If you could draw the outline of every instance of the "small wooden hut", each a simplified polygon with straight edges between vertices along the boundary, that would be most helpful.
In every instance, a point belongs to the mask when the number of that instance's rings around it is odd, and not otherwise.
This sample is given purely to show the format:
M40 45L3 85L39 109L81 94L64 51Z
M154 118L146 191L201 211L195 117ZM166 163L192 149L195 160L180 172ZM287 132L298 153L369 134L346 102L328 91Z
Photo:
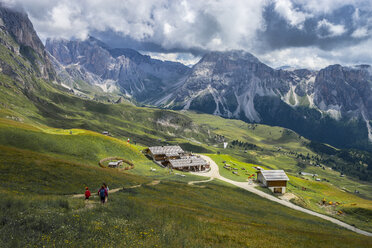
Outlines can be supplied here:
M289 179L284 170L262 170L258 171L257 172L257 180L265 186L275 193L279 193L284 194L286 190L286 185L289 180Z

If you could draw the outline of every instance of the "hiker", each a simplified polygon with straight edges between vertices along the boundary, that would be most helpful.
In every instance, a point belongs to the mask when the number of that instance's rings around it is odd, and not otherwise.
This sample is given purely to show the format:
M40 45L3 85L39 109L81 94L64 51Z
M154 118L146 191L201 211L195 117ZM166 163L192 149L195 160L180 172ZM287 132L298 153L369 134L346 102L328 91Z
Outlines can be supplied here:
M85 194L85 199L88 200L89 200L90 195L91 197L91 193L88 188L89 187L84 188L86 189Z
M104 204L106 199L107 194L107 190L105 188L103 184L98 192L98 194L100 198L102 204Z
M106 195L105 201L106 203L108 199L108 195L109 189L106 183L103 183L103 185L106 190L107 194Z

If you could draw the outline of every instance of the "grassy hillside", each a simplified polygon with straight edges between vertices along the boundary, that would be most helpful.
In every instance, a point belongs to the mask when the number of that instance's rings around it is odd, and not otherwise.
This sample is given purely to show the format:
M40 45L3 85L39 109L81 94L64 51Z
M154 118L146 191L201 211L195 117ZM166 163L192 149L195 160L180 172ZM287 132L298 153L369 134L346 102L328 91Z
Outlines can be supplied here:
M221 175L227 178L237 181L247 181L248 175L256 172L252 167L257 165L266 169L284 169L289 176L290 180L287 191L295 195L293 202L306 208L338 218L343 221L358 226L363 229L372 231L371 223L372 219L372 184L347 175L340 178L340 172L333 169L325 162L331 158L346 166L352 166L348 161L342 160L337 156L338 150L329 146L327 154L311 149L310 142L292 131L278 127L272 127L263 125L249 124L236 120L228 120L219 117L188 112L185 114L201 125L217 134L221 140L218 145L213 148L219 154L207 154L218 164ZM322 205L323 198L328 202L340 202L337 206ZM229 170L222 167L227 163L238 170ZM303 176L298 172L305 172L318 175L316 176ZM229 143L227 148L223 149L222 144L223 140ZM337 214L340 209L343 214ZM328 155L332 152L337 155ZM321 149L326 150L322 144ZM355 190L359 191L356 195ZM238 173L233 175L234 171ZM315 179L322 180L319 182Z
M220 117L189 112L185 112L186 115L212 133L217 134L221 141L216 144L210 144L209 149L219 153L229 155L233 159L262 166L268 169L283 169L288 173L298 176L298 173L302 171L315 174L325 182L331 183L341 189L351 192L357 190L361 193L358 195L372 200L372 184L366 181L362 181L357 178L347 174L345 177L340 177L340 172L328 161L332 160L347 167L352 167L353 163L349 161L341 159L340 155L337 155L342 151L325 145L321 146L323 150L327 147L333 151L335 155L331 155L331 152L323 153L318 150L311 149L311 142L290 130L278 127L272 127L264 125L252 124L247 123L237 120L224 119ZM363 153L355 152L360 156L358 163L363 161ZM223 140L229 143L227 149L223 149ZM366 165L361 163L359 170L366 169ZM238 140L241 144L233 144Z
M140 151L141 147L133 145L129 146L123 141L129 137L135 143L145 145L154 145L170 143L183 145L184 149L205 153L216 152L224 153L229 157L218 160L223 175L236 181L245 181L247 177L246 171L253 172L251 165L255 164L270 169L284 169L293 176L297 176L298 172L304 171L318 174L320 178L327 180L323 184L334 188L338 192L344 190L352 192L357 189L360 193L357 197L350 193L337 200L347 202L350 194L356 204L344 210L350 213L343 219L362 228L370 229L370 209L365 206L359 207L360 196L371 199L372 185L366 182L361 182L354 178L345 177L339 178L339 172L330 169L326 164L320 163L322 167L316 167L310 164L318 161L312 158L320 155L308 147L309 141L289 130L277 127L245 123L240 121L223 119L219 117L189 113L184 113L137 107L126 104L107 104L91 101L83 100L59 91L42 82L46 96L40 96L42 104L35 103L33 98L26 98L22 109L16 105L10 107L2 108L0 112L4 115L0 122L0 144L20 149L34 151L60 159L97 166L98 161L104 157L115 156L124 156L140 165L135 167L132 173L150 176L155 179L182 180L178 176L169 177L167 170L159 170L155 173L150 172L149 167L154 166L152 162L144 158ZM302 200L298 203L319 212L328 212L315 203L324 197L322 190L314 190L311 200L307 198L305 192L288 188ZM227 160L247 170L241 170L237 176L222 168L222 160ZM87 129L99 132L107 130L119 139L111 138L86 130ZM227 149L222 149L222 142L221 137L230 143ZM300 181L298 188L304 187L309 188L304 181ZM233 141L250 144L246 147L237 145ZM193 180L191 176L186 176L183 181ZM306 159L308 153L310 159ZM49 100L50 96L54 101Z
M24 196L38 194L47 195L65 195L83 192L86 186L94 190L98 188L102 182L110 182L110 187L113 188L132 185L131 184L149 181L151 179L139 178L127 173L117 173L116 170L101 168L97 166L91 166L67 160L60 159L53 156L27 150L0 146L0 158L1 162L0 167L1 171L0 178L1 191L13 195Z
M314 211L332 216L350 224L353 224L362 229L372 231L372 207L370 195L370 189L371 185L344 178L341 181L338 176L331 177L333 172L331 170L320 175L321 178L332 178L332 182L319 182L314 179L318 177L306 176L302 176L292 173L288 173L290 180L288 183L287 192L296 195L291 201L296 204ZM218 164L221 175L232 180L243 182L248 181L248 176L256 171L253 167L258 165L242 162L230 155L222 154L218 155L214 154L207 154ZM341 187L341 185L350 188L356 188L361 189L366 198L363 197L359 194L353 194L353 192L347 191L345 187ZM229 170L223 167L226 163L232 167L238 170ZM337 206L330 206L328 202L339 203ZM283 169L279 164L272 169ZM264 165L259 164L260 168L267 169ZM328 204L321 204L324 198ZM263 188L264 192L272 193ZM342 215L337 212L342 210ZM232 173L237 171L237 175Z
M158 166L142 154L142 151L145 147L139 145L129 144L121 139L107 136L91 131L80 129L58 129L40 125L32 125L24 123L20 123L12 120L0 119L0 144L3 149L12 147L27 152L33 152L47 156L63 161L83 164L98 168L98 163L101 159L109 157L120 157L131 161L136 166L131 171L132 174L145 175L155 179L167 178L173 180L174 175L169 176L169 171ZM188 181L194 179L199 179L195 176L189 175L182 180ZM151 167L157 168L156 172L149 171ZM15 156L14 160L18 160Z
M98 167L57 159L52 156L26 150L1 146L1 193L5 196L0 199L0 227L2 231L0 235L0 247L42 246L49 247L112 247L124 245L128 247L203 247L207 246L220 247L313 247L320 244L324 247L362 247L369 247L372 243L370 238L352 233L323 220L286 208L239 189L215 182L209 183L203 186L190 186L183 182L172 181L164 179L157 185L148 184L150 178ZM81 199L70 197L66 194L81 192L87 184L94 193L102 181L107 182L111 188L142 184L140 188L127 189L110 195L108 204L101 207L96 198L91 199L88 203Z

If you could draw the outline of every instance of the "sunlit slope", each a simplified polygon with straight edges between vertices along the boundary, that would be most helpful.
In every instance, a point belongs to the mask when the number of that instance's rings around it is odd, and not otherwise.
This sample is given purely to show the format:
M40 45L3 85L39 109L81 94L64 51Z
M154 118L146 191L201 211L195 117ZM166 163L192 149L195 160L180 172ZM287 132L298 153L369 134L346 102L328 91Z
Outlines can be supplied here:
M213 245L213 247L286 247L313 247L320 243L325 247L364 247L370 247L372 239L353 233L320 219L281 206L242 190L215 182L202 185L191 186L182 182L175 182L165 179L155 185L150 184L151 178L116 171L64 160L28 150L0 146L1 172L1 192L4 196L0 201L1 234L0 245L6 247L12 247L32 245L39 246L89 247L94 246L119 246L124 244L128 247L178 247L184 245L190 247L203 247ZM103 181L109 184L111 189L124 186L124 191L110 194L108 204L102 208L97 199L91 199L89 205L82 199L73 199L69 194L84 192L84 187L88 185L94 194ZM16 239L8 238L10 232ZM136 188L128 189L136 185L142 185Z
M310 146L311 142L292 131L284 128L257 124L251 124L236 120L226 119L219 117L210 115L187 112L183 113L188 116L195 122L201 125L212 133L219 134L228 144L227 148L223 150L223 142L222 140L216 145L211 144L211 147L222 154L230 155L234 159L262 166L268 169L284 169L287 173L295 175L302 171L318 175L319 178L325 179L340 188L345 188L350 191L357 190L366 197L372 198L372 187L370 183L361 181L347 174L344 177L340 177L340 172L331 168L336 163L343 166L352 168L353 164L336 155L332 156L324 153L314 151ZM237 140L241 141L242 145L233 144ZM330 147L331 150L337 153L337 149ZM321 146L328 147L326 144Z
M145 158L139 151L125 142L90 131L78 129L56 129L43 126L33 126L12 121L0 119L0 145L9 146L54 156L84 163L97 165L98 161L106 157L120 156L132 161L140 161Z

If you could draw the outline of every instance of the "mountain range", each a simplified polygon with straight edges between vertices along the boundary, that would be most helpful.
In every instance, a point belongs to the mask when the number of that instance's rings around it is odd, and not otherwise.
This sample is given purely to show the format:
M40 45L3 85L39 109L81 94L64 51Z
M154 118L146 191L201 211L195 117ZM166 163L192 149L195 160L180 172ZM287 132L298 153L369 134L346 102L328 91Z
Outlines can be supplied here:
M161 96L162 92L166 91L174 86L174 82L177 82L186 76L190 70L190 68L180 63L153 59L136 51L131 49L121 48L112 49L93 37L89 37L86 41L70 41L59 39L47 39L46 44L46 48L51 56L51 60L65 85L79 91L81 87L75 82L82 81L91 85L98 86L102 91L112 93L119 93L140 102L150 102L155 100Z
M98 86L102 91L123 95L137 102L163 108L191 110L217 115L227 118L240 119L249 122L276 125L293 129L302 135L320 142L326 142L339 147L350 147L367 148L372 140L370 121L372 117L372 68L368 65L359 65L352 67L332 65L317 71L305 69L273 69L248 52L236 50L221 52L210 52L204 55L199 62L190 68L180 63L153 59L132 49L124 48L111 48L93 37L83 41L79 40L47 39L45 48L49 53L58 74L66 86L79 90L79 86L76 82L82 81L94 86Z

